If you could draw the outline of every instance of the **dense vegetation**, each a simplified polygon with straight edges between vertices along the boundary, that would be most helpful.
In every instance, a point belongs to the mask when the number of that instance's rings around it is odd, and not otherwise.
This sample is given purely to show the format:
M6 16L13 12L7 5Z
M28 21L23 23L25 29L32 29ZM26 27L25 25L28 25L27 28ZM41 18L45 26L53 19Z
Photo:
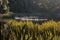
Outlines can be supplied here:
M1 29L2 37L1 35L2 39L3 40L60 40L60 39L57 39L57 36L60 31L60 21L58 22L53 21L53 20L46 22L42 23L41 25L37 23L33 23L32 21L21 21L12 20L8 21L5 25L4 23L4 28L3 25Z
M45 1L44 2L40 0L40 1L39 0L38 1L36 0L34 1L34 0L8 0L9 1L9 3L7 3L7 0L4 1L4 0L3 1L1 5L1 2L0 2L0 13L1 15L0 15L0 21L1 23L0 24L1 29L0 30L1 31L1 36L0 37L1 37L1 40L60 40L59 37L60 36L60 13L59 12L60 12L60 1L56 3L53 4L50 4L50 2L47 0L47 2ZM13 12L16 13L16 15L18 16L18 15L20 16L23 13L24 16L24 12L25 14L35 14L34 17L36 14L38 14L37 16L39 16L39 18L47 18L48 20L53 19L56 20L56 21L53 21L53 20L50 21L47 21L43 23L42 24L36 23L36 22L32 22L32 21L16 21L16 20L10 20L10 19L12 19L12 17L15 17L15 15L14 16L13 15L12 16L8 14L11 14L10 10L11 11ZM7 21L6 23L1 22L1 19L7 19L6 21ZM57 20L59 20L58 22L56 22ZM17 14L18 12L19 14ZM8 18L9 18L9 21ZM58 13L56 14L56 13ZM46 3L45 2L46 2ZM5 13L6 13L6 14ZM20 14L20 15L19 15ZM11 18L10 18L11 17ZM2 20L3 21L3 20ZM5 20L4 20L5 21ZM8 21L7 20L8 20Z
M16 12L20 12L24 13L27 12L25 13L38 12L45 12L43 13L49 12L47 13L56 12L60 12L60 4L59 6L60 2L59 0L8 0L9 2L10 10Z

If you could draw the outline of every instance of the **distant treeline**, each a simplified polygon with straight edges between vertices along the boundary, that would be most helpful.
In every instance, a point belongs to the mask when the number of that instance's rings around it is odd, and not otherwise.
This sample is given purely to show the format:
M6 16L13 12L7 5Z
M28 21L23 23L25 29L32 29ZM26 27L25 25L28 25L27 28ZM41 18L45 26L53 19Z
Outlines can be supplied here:
M35 13L33 12L38 12L51 13L51 12L54 13L52 12L57 13L58 12L59 14L60 10L60 5L58 4L60 4L59 0L58 1L54 0L53 1L55 2L52 2L52 0L47 0L49 1L45 0L46 1L40 0L9 0L9 2L10 10L14 12L19 12L23 13L21 12L26 13L33 13L31 12Z

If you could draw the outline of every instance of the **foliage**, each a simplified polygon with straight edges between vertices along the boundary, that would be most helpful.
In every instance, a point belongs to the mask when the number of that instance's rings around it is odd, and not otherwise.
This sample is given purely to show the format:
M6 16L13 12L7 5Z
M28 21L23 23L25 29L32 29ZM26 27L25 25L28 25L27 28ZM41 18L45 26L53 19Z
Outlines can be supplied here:
M34 23L31 21L21 21L11 20L6 23L8 26L8 28L6 30L9 28L8 34L6 33L7 34L4 38L4 34L3 37L4 39L7 40L56 40L56 31L60 29L58 29L60 25L60 22L56 22L52 20L47 22L42 23L42 25L38 24L39 23Z

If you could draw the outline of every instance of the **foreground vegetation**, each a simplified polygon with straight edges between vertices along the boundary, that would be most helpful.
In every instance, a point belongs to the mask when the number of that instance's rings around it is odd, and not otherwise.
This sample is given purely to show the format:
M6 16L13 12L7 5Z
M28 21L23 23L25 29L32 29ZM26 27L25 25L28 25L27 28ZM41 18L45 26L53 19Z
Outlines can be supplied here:
M1 34L2 40L57 40L57 35L59 35L60 29L60 21L58 22L53 21L53 20L45 22L41 24L37 23L33 23L32 21L21 21L11 20L7 22L5 22L7 23L3 25L5 26L1 28L1 32L2 36ZM60 40L59 38L58 40Z

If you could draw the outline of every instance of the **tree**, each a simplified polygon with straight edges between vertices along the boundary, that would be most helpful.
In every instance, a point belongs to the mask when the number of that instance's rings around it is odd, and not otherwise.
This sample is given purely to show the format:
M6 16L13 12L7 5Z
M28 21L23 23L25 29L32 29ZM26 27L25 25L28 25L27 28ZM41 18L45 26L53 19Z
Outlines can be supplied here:
M2 14L7 13L8 13L8 0L1 0L0 7L1 9L0 10Z

